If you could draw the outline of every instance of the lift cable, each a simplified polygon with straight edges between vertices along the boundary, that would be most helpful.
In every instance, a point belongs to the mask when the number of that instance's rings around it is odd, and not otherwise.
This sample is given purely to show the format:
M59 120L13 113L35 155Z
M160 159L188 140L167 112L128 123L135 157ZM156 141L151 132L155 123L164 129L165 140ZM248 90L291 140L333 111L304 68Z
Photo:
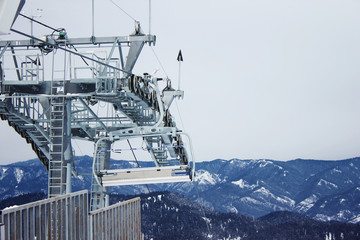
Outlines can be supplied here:
M29 19L29 20L39 24L50 29L54 31L58 32L62 31L60 29L56 29L39 21L36 20L23 14L19 13L19 15L27 19Z
M154 55L162 69L167 78L168 78L168 75L165 70L160 60L153 47L151 45L150 48L151 48Z
M19 13L19 15L27 19L29 19L29 20L39 24L52 30L53 30L53 34L55 32L60 32L64 30L64 28L59 28L57 29L50 26L34 19L34 18L29 17L23 14ZM87 62L83 57L84 56L80 56L81 58L88 67L90 65ZM71 44L70 47L72 47L77 53L78 51L75 47L75 46Z
M181 124L184 131L186 132L186 130L182 119L180 111L178 105L177 99L175 97L175 105L177 109L178 114L180 121Z
M116 3L112 0L108 0L114 5L118 8L130 18L136 22L137 20L128 13Z
M59 49L73 54L84 58L85 59L86 59L110 68L113 69L129 74L131 74L131 72L115 67L105 63L98 60L96 60L81 54L59 46L59 45L48 42L30 35L22 32L12 28L11 27L11 31L16 33L22 35L40 42L51 46L55 48L55 49Z
M134 151L135 150L137 149L133 148L132 147L132 146L128 138L127 141L127 142L134 158L136 162L138 168L141 168L138 161ZM148 192L149 194L150 192L150 190L148 184L146 184L146 185ZM119 118L119 120L121 124L121 120ZM117 114L116 115L119 117Z
M134 158L137 164L138 168L140 168L140 165L139 164L136 156L129 140L128 138L127 140L128 144L130 148ZM148 192L149 194L150 192L149 187L147 183L146 185Z

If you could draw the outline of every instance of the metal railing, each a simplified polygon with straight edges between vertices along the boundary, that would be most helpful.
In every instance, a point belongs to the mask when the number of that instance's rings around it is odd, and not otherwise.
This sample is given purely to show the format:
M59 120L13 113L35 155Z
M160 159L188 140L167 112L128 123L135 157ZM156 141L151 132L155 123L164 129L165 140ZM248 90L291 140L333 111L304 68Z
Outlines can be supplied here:
M44 81L45 77L44 64L44 55L34 51L32 51L32 54L28 54L28 51L21 51L16 53L9 50L1 58L3 74L7 77L2 80L13 81L31 81L35 83L40 83L38 82Z
M1 211L1 219L2 225L0 231L0 237L5 240L32 239L69 239L67 240L76 239L88 239L88 195L87 190L59 196L19 206L9 208Z
M16 113L22 114L26 120L30 121L31 119L37 121L40 127L44 130L49 128L49 119L47 119L47 115L51 114L50 113L49 108L48 109L44 109L40 102L40 101L39 97L32 97L20 94L14 94L12 99L11 97L11 102L13 106Z
M141 228L141 211L140 198L136 198L109 206L95 211L89 212L88 207L88 192L84 190L47 199L19 206L10 207L5 209L0 212L0 240L22 240L57 239L77 240L86 239L102 240L125 239L142 239Z
M130 239L137 240L142 238L141 231L141 211L140 198L135 198L130 200L122 202L97 210L90 212L90 234L93 239L101 240Z

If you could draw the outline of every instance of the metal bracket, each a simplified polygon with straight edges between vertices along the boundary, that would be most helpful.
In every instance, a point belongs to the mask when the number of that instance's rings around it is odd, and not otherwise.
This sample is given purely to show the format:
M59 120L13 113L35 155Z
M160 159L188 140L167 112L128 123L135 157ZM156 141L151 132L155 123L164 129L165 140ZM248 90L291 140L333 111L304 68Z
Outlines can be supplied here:
M184 95L184 91L180 90L165 90L161 93L163 94L162 99L162 100L167 108L169 108L173 101L176 97L180 99L183 99Z
M163 135L169 135L176 136L176 128L172 127L162 127L144 126L140 126L142 127L137 127L124 129L111 132L110 132L109 136L111 140L111 141L116 140L118 140L115 138L124 139L125 139L137 137L158 136Z

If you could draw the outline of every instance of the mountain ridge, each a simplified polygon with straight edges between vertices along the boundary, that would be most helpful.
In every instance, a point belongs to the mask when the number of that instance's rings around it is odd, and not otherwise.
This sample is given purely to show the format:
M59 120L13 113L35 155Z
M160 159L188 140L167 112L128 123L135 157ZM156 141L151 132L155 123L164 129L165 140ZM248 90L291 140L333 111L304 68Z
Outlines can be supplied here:
M322 239L332 240L339 239L356 240L360 234L360 224L343 223L334 221L328 222L324 222L316 220L301 214L287 211L273 212L256 219L255 218L233 213L221 213L201 206L200 204L188 199L177 193L171 192L152 192L138 195L135 196L141 198L141 231L145 239L239 239L247 240L252 239L261 240L276 239L287 240L291 239L302 240L324 240ZM28 194L7 199L0 203L2 207L6 207L12 204L23 204L30 201L39 200L47 197L42 193ZM115 194L110 194L110 204L133 198L134 196Z
M193 183L178 183L149 185L151 191L167 191L179 193L190 199L199 201L206 206L217 211L227 213L240 213L248 216L259 217L275 211L288 211L301 213L315 219L326 221L333 220L356 223L360 221L360 207L357 201L360 197L360 157L336 161L303 159L298 159L286 161L279 161L266 159L250 160L233 159L229 160L217 159L211 161L197 162L196 183L200 196L199 200ZM45 169L37 159L0 166L0 200L10 196L35 192L47 192L47 174ZM76 157L75 163L78 173L83 174L73 180L72 185L73 191L90 188L91 169L92 157L88 156ZM109 188L110 193L121 193L127 195L141 194L147 192L145 184L135 186L122 186ZM131 168L136 166L134 161L111 160L111 168ZM150 167L153 162L139 162L141 167Z

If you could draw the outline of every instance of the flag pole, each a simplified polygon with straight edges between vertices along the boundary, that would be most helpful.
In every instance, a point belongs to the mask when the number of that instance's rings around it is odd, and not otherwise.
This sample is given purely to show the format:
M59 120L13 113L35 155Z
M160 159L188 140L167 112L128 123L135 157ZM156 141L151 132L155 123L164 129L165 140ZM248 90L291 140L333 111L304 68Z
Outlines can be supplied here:
M149 0L149 35L151 35L151 0Z
M178 63L179 61L179 65L178 80L178 90L180 90L181 74L181 63L183 60L182 53L180 49L177 57Z

